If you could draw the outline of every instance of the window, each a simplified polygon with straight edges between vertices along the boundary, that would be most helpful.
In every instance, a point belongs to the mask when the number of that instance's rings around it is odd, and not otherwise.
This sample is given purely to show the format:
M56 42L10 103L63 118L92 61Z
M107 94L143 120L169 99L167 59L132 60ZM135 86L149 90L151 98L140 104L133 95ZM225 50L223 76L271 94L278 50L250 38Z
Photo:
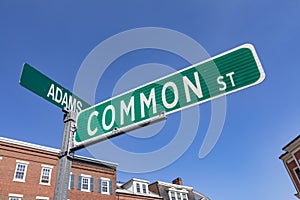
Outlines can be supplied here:
M143 194L144 192L146 195L147 191L147 185L145 184L142 185L143 190Z
M104 194L111 194L113 193L112 189L113 191L113 185L111 180L106 178L102 178L98 180L98 192Z
M182 194L182 199L184 200L188 200L187 194L183 193L185 194Z
M19 197L9 197L9 200L21 200L23 198Z
M101 188L102 192L103 193L108 193L108 186L109 184L107 180L102 180L102 190Z
M171 200L176 200L175 193L174 192L170 192L171 196Z
M136 189L137 193L140 193L141 192L140 183L136 183Z
M9 200L22 200L23 196L24 195L16 194L9 194Z
M177 200L181 200L181 193L177 193Z
M13 181L25 182L25 180L27 169L27 165L28 167L29 162L21 161L17 160L16 168Z
M42 165L41 175L40 180L40 184L45 185L50 185L51 177L52 168L53 168L52 166Z
M82 191L89 192L93 192L94 188L94 179L90 176L86 175L82 175L78 177L78 189Z
M90 179L91 178L83 177L82 179L82 183L81 190L84 190L89 191Z
M173 190L169 191L169 198L172 200L188 200L188 196L186 192L185 194L186 191L182 191Z

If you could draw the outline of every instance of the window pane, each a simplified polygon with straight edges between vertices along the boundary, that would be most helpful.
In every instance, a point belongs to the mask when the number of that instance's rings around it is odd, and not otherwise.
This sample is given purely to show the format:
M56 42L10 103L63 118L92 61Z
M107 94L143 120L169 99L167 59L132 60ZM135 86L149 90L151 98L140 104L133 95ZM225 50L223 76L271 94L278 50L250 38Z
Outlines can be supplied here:
M188 200L187 194L182 194L183 200Z
M181 200L181 193L177 193L177 200Z
M42 168L41 183L49 183L50 181L50 177L51 169L49 168Z
M21 198L19 197L9 197L9 200L21 200Z
M176 200L175 193L173 192L171 192L171 200Z
M102 180L102 185L101 183L102 187L102 192L104 193L108 193L108 181L106 180Z
M144 184L142 185L143 189L143 193L145 193L146 195L147 191L146 188L146 184Z
M136 183L136 189L138 193L142 192L140 190L140 184L138 183Z
M17 164L15 175L15 179L23 180L24 178L26 167L27 165L26 164L18 163ZM14 198L16 197L11 197Z
M90 178L83 177L82 180L82 189L85 190L89 190L89 182Z

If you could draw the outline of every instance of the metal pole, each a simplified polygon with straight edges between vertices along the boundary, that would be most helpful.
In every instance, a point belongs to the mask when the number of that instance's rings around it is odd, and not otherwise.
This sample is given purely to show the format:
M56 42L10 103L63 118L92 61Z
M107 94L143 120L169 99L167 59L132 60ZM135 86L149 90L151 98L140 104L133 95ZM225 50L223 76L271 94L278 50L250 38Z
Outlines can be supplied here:
M73 137L74 133L76 130L76 124L75 126L76 118L76 113L71 111L68 111L64 110L65 114L64 115L64 130L61 151L59 155L58 168L56 179L55 191L54 196L54 200L67 200L68 198L68 189L69 179L72 162L73 153L69 154L69 149L73 147Z

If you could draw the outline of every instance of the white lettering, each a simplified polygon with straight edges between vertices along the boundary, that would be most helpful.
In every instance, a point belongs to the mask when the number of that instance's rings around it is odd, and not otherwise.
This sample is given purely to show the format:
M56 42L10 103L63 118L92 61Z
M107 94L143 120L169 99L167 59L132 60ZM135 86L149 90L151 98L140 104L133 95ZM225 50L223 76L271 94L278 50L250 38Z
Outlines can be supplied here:
M81 101L77 101L77 113L79 113L82 109L82 102Z
M55 96L55 100L58 104L59 103L62 101L63 94L62 96L62 90L61 89L57 87L56 89Z
M51 94L52 97L52 100L54 100L54 84L51 84L51 85L48 92L47 96L48 98Z
M232 87L236 86L235 85L233 78L234 72L229 72L231 73L226 74L226 77L230 77L230 79Z
M65 105L64 109L65 108L70 109L70 107L68 105L68 94L66 93L64 93L62 102L61 103L62 106Z
M162 89L162 100L165 107L169 109L173 108L177 103L179 99L178 93L178 89L174 82L169 82L165 83ZM169 87L171 87L173 91L174 97L174 98L173 102L169 103L167 102L166 95L166 89Z
M152 101L153 109L153 113L154 115L157 111L155 95L155 90L153 87L150 92L149 98L147 99L144 93L141 93L140 96L141 113L141 117L144 118L145 116L144 104L146 104L147 108L149 109L151 103Z
M91 130L91 121L92 117L96 116L97 117L99 113L97 111L93 111L90 115L88 119L88 124L87 122L88 125L87 126L88 134L91 136L93 136L98 130L97 126L94 130Z
M115 109L113 105L109 105L104 109L102 117L102 125L105 130L107 130L111 129L114 123L115 119ZM111 115L111 120L109 124L107 126L106 121L106 115L108 110L111 110L112 114Z
M123 99L120 104L121 105L120 114L121 115L120 124L123 125L124 123L124 110L127 116L128 114L129 116L129 111L131 111L131 121L134 121L135 120L134 105L134 96L132 96L129 102L128 107L126 107L126 105Z
M192 101L191 100L189 89L189 88L193 90L192 91L196 94L198 98L202 98L203 96L201 87L199 77L197 72L194 72L194 76L196 84L196 88L195 86L185 75L183 78L184 88L187 101L188 102Z
M68 106L70 110L75 111L76 107L76 104L77 100L75 97L74 99L72 95L69 96L69 101Z
M225 82L223 80L224 77L223 76L219 76L217 79L218 84L222 85L223 86L218 89L221 91L222 91L226 90L227 86Z

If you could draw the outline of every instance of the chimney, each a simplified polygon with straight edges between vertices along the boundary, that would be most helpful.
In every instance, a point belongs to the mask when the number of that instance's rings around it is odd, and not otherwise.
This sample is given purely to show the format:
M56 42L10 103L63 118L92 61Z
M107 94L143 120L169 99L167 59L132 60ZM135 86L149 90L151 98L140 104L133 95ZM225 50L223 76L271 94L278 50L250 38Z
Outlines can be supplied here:
M172 181L173 184L182 185L182 179L180 177L176 178L176 179Z

